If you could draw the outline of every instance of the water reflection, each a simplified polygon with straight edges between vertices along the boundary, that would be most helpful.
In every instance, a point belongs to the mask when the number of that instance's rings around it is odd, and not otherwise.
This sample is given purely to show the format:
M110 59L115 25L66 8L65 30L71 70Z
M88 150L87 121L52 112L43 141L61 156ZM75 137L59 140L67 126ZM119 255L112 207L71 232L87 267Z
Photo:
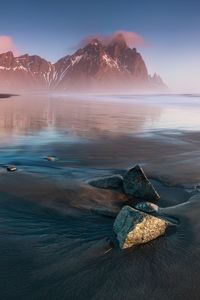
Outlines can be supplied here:
M67 141L71 139L94 139L111 136L130 135L147 132L185 129L196 130L200 130L200 120L199 118L200 108L197 104L198 99L182 96L168 95L140 96L100 97L92 98L91 96L86 98L71 97L39 96L28 95L24 96L16 96L9 98L0 100L0 133L1 145L6 144L31 142L38 143L48 143L54 141Z
M95 138L106 135L117 135L125 133L133 134L145 130L145 124L151 124L160 117L161 110L160 108L138 103L133 103L121 101L117 102L110 100L106 101L90 99L81 99L66 97L56 97L21 96L15 97L8 100L0 102L0 133L1 143L11 142L22 136L32 138L38 135L43 139L56 138L61 134L66 137L71 135L79 137L91 138Z

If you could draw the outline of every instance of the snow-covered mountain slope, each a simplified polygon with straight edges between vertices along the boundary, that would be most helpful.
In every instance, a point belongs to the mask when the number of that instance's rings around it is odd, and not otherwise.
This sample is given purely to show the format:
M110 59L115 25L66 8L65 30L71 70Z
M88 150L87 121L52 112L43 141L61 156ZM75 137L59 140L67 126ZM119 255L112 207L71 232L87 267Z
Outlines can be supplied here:
M133 49L128 47L122 35L116 39L113 39L107 46L97 39L93 39L84 47L78 50L74 54L65 56L54 64L53 64L38 56L30 56L27 54L15 58L12 52L8 52L0 55L0 89L12 91L31 90L59 90L63 91L99 89L106 90L114 90L123 88L154 87L165 87L160 77L155 74L152 78L148 73L146 65L141 56L134 47Z

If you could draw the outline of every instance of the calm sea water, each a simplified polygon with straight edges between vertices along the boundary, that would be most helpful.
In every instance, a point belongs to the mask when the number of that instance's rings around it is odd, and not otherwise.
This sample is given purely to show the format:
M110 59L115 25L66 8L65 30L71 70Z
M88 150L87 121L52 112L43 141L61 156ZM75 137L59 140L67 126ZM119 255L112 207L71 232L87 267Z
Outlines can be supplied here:
M187 202L191 196L198 193L200 178L200 96L196 95L92 96L51 96L23 95L0 100L0 286L0 300L13 299L140 299L200 299L199 281L200 265L198 258L200 254L200 223L199 219L200 203L196 201L191 203ZM160 206L164 207L166 213L179 219L180 223L175 234L161 238L146 245L126 251L120 251L113 243L113 219L94 214L94 208L106 208L113 209L123 204L124 199L120 193L96 189L89 186L87 180L99 176L122 172L136 163L142 164L148 175L154 179L154 183L161 195ZM14 173L8 173L4 167L9 164L15 164L18 170ZM57 157L53 163L44 159L48 154Z
M163 130L199 130L200 126L200 121L199 116L200 108L199 104L200 96L196 95L178 95L124 96L101 96L95 97L89 96L79 97L65 96L59 97L25 95L27 96L17 96L7 99L0 99L0 131L1 145L24 144L42 144L62 140L72 142L74 139L75 143L79 139L95 139L101 136L118 136L121 134L128 134L132 135L140 133L145 133Z

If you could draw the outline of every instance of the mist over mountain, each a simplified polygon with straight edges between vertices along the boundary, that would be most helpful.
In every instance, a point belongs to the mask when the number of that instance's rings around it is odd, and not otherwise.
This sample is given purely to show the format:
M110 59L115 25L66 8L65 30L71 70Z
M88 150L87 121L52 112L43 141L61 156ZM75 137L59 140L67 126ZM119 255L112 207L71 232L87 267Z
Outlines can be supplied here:
M149 75L146 65L140 53L134 48L129 47L123 34L119 33L112 38L107 44L96 38L91 39L86 45L77 50L74 54L65 56L53 64L36 55L31 56L27 54L21 56L15 57L11 51L6 53L0 54L0 90L12 92L23 91L50 91L73 92L77 92L81 91L85 92L124 91L134 91L165 90L166 87L159 75L155 73L153 76Z

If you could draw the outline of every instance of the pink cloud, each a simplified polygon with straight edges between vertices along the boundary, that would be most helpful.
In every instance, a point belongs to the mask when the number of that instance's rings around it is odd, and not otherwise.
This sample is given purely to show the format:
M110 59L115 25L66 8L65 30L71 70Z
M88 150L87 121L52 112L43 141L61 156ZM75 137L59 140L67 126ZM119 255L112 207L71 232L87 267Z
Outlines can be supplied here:
M123 36L126 42L129 47L144 46L146 45L144 38L135 32L119 30L120 31L116 31L111 37L113 39L117 39L121 37L119 36Z
M79 45L79 46L83 47L92 40L96 38L96 39L100 40L103 44L107 45L109 43L113 40L118 39L124 39L129 47L138 47L145 46L147 45L143 37L138 34L135 32L129 31L119 30L110 35L104 36L100 35L90 36L83 39Z
M11 51L15 54L13 55L18 55L18 53L19 53L17 48L14 44L12 38L10 36L6 36L0 35L0 53L4 53L10 51Z

